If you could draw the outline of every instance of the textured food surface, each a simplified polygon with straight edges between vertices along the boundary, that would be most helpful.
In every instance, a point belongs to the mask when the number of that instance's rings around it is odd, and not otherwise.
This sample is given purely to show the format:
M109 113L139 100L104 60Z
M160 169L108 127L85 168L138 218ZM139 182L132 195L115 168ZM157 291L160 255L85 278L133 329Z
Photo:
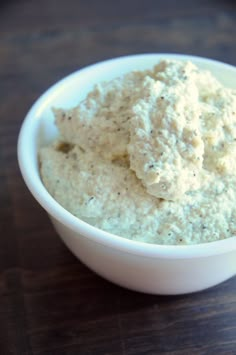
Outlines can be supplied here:
M162 60L152 69L141 72L135 71L109 82L97 84L84 101L72 109L54 108L55 119L59 132L58 140L49 146L41 148L39 155L42 179L49 192L60 204L74 215L95 226L115 234L132 239L150 243L167 244L193 244L223 239L236 234L236 226L234 222L236 215L236 173L234 167L236 160L236 94L234 90L225 88L208 72L200 69L190 62Z

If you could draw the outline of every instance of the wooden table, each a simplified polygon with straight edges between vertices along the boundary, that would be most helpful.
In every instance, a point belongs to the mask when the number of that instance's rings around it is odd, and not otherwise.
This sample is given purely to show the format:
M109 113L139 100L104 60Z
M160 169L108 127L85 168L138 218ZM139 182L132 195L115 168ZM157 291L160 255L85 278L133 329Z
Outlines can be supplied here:
M227 0L179 0L144 0L95 1L57 0L8 0L0 3L0 206L1 210L0 265L0 354L38 354L42 355L83 354L107 355L172 354L186 355L199 354L236 354L236 282L235 278L209 290L197 294L174 297L153 296L132 292L118 287L102 279L89 270L72 255L57 236L45 213L30 195L21 178L16 159L16 142L20 126L27 111L36 98L54 82L73 71L90 63L120 55L145 52L179 52L207 56L236 65L236 2Z

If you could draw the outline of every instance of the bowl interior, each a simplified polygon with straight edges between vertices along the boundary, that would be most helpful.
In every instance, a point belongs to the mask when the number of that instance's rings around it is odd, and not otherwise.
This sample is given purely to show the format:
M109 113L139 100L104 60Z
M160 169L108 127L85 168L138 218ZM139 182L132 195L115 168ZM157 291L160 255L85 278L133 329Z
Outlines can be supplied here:
M82 222L65 210L51 197L42 184L39 173L37 154L39 147L47 144L55 138L58 133L54 123L54 119L51 108L55 107L70 108L78 104L87 94L95 84L104 81L109 80L122 75L132 70L142 70L151 67L157 63L160 59L167 58L190 60L200 67L209 70L227 87L236 88L236 68L226 64L211 60L198 57L168 54L144 54L118 58L95 64L74 73L70 75L53 86L48 90L38 99L29 112L22 126L18 142L18 155L19 163L23 177L28 187L34 196L47 211L55 218L61 220L75 230L79 227L84 233L93 238L99 235L101 241L116 244L123 248L132 245L142 245L142 248L149 248L147 243L136 242L126 239L114 236L111 242L111 234L101 231ZM208 243L218 245L221 243L221 248L229 249L233 247L236 248L236 236L227 240L218 242ZM187 248L197 249L197 246L161 246L169 250L179 248L183 250ZM234 243L229 247L230 242ZM208 247L203 245L205 249Z

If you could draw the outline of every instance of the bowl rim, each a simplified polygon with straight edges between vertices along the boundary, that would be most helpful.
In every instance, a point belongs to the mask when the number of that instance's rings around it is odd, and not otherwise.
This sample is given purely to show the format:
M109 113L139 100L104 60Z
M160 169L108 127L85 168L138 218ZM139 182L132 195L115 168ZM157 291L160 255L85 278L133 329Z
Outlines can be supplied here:
M37 130L40 120L40 114L61 88L67 85L73 79L94 69L103 67L112 62L116 64L137 59L145 59L148 57L155 57L156 59L165 58L185 60L193 60L202 63L207 63L216 66L234 71L236 76L236 67L229 64L212 59L196 56L184 54L164 53L145 53L143 54L136 54L117 57L89 65L66 76L51 86L37 99L28 112L24 119L20 129L17 145L17 152L18 162L22 176L28 188L34 197L39 203L48 213L48 214L66 227L78 234L78 238L82 237L88 238L94 242L134 255L139 255L143 257L152 258L184 259L206 257L236 251L236 235L226 239L212 242L190 245L163 245L131 240L99 229L89 224L74 216L59 204L49 193L44 186L39 176L38 166L38 162L32 159L33 156L28 148L30 141L33 145L33 139L37 137Z

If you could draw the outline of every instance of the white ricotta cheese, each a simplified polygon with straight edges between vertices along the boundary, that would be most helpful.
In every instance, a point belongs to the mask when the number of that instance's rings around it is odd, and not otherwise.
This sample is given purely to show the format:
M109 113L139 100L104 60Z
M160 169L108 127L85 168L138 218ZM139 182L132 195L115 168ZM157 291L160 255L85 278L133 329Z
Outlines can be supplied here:
M47 147L43 147L39 153L42 180L50 193L60 204L76 216L93 225L110 232L131 239L160 244L194 244L227 238L236 234L236 172L234 168L236 160L236 91L225 88L208 72L202 71L189 62L163 60L150 71L134 72L106 83L98 84L78 106L69 110L53 109L60 135L58 141Z

